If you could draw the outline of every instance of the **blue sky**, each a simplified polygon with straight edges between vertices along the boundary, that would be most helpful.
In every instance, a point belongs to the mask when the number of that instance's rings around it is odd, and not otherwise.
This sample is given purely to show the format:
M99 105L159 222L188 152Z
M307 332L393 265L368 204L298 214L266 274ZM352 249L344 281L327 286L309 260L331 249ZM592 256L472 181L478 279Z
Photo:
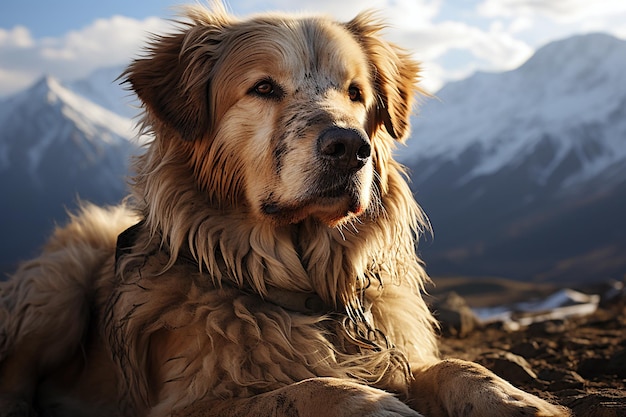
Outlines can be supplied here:
M56 37L61 36L70 30L76 30L87 26L98 18L107 18L117 15L122 15L137 19L143 19L150 16L159 16L166 17L171 13L169 9L176 1L168 0L143 0L139 1L131 0L101 0L97 1L89 0L57 0L53 1L31 0L4 0L0 5L0 28L9 29L17 25L26 26L34 37Z
M390 26L387 32L390 39L413 52L417 59L423 62L425 86L434 92L445 82L465 77L476 71L501 71L515 68L529 58L535 50L549 42L579 33L604 32L626 39L626 1L621 0L367 0L229 0L226 5L235 15L243 15L270 10L303 11L327 14L346 21L365 8L378 8ZM173 6L179 3L175 0L55 0L3 0L0 4L0 97L23 89L46 73L67 82L82 78L98 68L124 65L139 53L147 33L167 30L168 23L163 19L173 17Z

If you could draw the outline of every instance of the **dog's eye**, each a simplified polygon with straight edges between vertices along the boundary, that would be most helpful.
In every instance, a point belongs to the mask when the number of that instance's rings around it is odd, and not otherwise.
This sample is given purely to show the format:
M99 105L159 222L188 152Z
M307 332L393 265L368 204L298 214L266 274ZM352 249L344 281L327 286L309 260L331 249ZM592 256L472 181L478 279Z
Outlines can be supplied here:
M255 86L255 92L260 95L269 95L273 93L274 91L274 86L268 81L262 81Z
M348 95L351 101L355 102L359 102L362 101L362 97L360 89L356 86L355 87L354 85L349 87L348 91Z
M276 84L273 81L265 79L258 82L249 92L260 97L267 98L280 99L283 95L282 89Z

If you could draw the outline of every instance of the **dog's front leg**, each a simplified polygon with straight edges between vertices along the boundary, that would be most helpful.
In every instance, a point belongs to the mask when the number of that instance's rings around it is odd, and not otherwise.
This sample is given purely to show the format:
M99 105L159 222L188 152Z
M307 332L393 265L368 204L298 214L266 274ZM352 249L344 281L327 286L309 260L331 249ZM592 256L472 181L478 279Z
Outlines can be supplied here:
M430 366L417 369L414 373L414 380L411 390L411 406L430 417L440 417L457 416L470 417L493 416L507 417L522 416L551 417L570 417L570 412L565 408L551 404L535 396L516 388L484 367L475 363L452 359L438 362Z
M267 393L244 399L238 399L222 401L200 401L173 414L177 417L256 417L261 416L286 417L421 417L418 413L412 410L390 393L354 382L333 378L311 378Z

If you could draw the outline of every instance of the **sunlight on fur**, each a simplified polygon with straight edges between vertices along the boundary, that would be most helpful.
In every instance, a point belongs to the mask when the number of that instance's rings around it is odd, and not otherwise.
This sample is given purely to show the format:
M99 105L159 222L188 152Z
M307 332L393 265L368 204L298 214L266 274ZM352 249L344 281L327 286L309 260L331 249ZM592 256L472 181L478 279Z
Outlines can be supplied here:
M418 236L428 230L428 223L410 191L403 167L392 158L395 147L409 136L409 122L419 90L419 66L409 53L382 38L384 25L370 11L344 24L322 16L267 14L240 19L228 14L222 5L186 7L174 33L154 36L142 56L132 62L122 77L143 102L142 132L154 138L135 162L129 199L118 207L100 208L86 203L67 225L57 229L39 257L23 264L8 282L0 283L0 416L56 415L87 416L442 416L568 416L568 411L515 388L476 363L438 358L436 323L421 295L429 279L415 250Z

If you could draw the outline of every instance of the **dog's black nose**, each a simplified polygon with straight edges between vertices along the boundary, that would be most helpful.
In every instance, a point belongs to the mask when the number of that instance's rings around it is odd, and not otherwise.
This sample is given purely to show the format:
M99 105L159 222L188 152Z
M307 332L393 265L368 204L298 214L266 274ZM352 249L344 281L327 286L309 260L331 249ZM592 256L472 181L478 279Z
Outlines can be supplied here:
M323 131L318 140L318 151L322 158L333 164L336 168L350 170L357 170L364 166L371 154L371 148L369 140L365 134L357 130L337 127L333 127Z

